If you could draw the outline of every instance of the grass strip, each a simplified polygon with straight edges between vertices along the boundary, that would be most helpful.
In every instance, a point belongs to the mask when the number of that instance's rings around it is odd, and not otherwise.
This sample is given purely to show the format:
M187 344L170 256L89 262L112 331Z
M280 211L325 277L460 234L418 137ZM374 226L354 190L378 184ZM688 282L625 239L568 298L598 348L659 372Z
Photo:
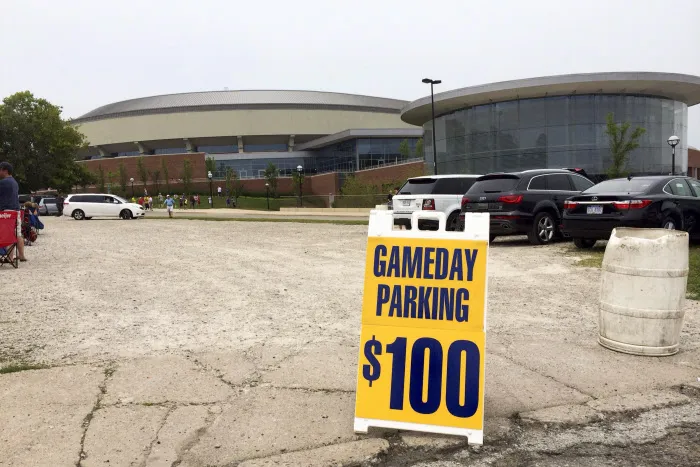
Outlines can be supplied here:
M232 218L202 217L196 216L179 216L177 215L171 219L167 217L144 217L144 219L171 220L190 220L213 221L226 221L249 222L276 222L293 223L316 224L356 225L368 225L368 219L354 220L311 219L298 219L276 218L250 218L246 217Z
M11 364L0 368L0 374L6 374L19 372L24 371L50 368L46 365L40 364L31 364L19 363L17 364Z
M700 300L700 246L696 245L691 245L689 249L689 271L687 283L687 291L686 298L694 300ZM605 249L602 245L589 250L579 249L572 246L568 253L579 258L573 265L584 267L601 268Z

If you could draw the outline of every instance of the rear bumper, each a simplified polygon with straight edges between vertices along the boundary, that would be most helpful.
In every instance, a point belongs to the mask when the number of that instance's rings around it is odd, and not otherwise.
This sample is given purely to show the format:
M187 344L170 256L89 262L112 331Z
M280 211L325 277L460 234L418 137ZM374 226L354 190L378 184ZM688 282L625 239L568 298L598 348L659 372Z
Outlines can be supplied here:
M490 235L504 236L513 235L520 235L525 234L530 230L532 219L532 217L519 214L497 213L499 214L490 213ZM465 221L465 213L460 213L459 224L459 229L464 231Z
M651 223L643 219L610 219L590 220L575 218L563 219L562 229L563 233L573 238L580 238L596 240L605 240L609 239L613 229L620 227L647 228L655 226Z

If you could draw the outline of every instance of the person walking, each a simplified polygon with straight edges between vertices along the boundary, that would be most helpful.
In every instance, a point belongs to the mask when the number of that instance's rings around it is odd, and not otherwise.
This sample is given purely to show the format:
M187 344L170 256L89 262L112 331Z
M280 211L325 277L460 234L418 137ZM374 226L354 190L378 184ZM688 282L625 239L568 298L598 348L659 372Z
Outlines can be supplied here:
M165 202L166 209L170 218L172 218L173 217L174 201L170 196L171 195L167 195Z
M20 212L19 197L19 188L17 183L13 176L13 166L8 162L0 162L0 210L6 210ZM18 259L22 262L27 261L24 249L24 240L22 236L21 220L21 216L18 216L16 229L17 243L17 250ZM12 258L7 258L11 260Z
M56 204L58 212L57 216L63 216L64 204L65 198L60 194L58 194L56 200Z
M149 195L148 199L149 209L151 211L153 211L153 200L152 196Z
M217 187L218 197L222 197L222 187L220 186Z

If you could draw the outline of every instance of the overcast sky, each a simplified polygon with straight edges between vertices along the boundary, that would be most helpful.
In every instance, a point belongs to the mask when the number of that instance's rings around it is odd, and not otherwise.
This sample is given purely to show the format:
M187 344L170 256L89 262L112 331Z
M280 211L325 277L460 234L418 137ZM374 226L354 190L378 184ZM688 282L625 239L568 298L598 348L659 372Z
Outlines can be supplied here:
M0 0L0 98L24 89L63 107L65 116L73 118L110 102L150 95L193 91L235 89L306 89L365 94L411 100L427 95L428 87L420 82L424 76L442 80L441 91L497 81L569 73L615 71L657 71L700 75L700 0L356 0L352 1L290 0ZM689 144L700 148L700 105L690 109Z

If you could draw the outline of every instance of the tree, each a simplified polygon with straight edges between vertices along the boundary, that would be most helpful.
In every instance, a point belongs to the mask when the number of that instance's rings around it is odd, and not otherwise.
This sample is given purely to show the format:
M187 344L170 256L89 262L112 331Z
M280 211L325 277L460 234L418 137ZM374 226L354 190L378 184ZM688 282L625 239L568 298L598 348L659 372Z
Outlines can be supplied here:
M161 168L166 184L166 191L169 195L170 191L171 193L170 186L169 172L168 167L165 158L162 158Z
M301 198L304 194L300 192L303 188L304 175L303 172L294 171L292 174L293 188L295 192L299 198L299 204L301 204Z
M83 187L83 191L87 191L87 187L95 183L96 182L96 178L84 165L76 163L74 166L76 171L77 179L76 185ZM58 185L56 185L56 188L64 192L67 191L65 188Z
M205 165L207 172L212 172L213 175L216 171L216 160L212 157L206 157L205 160Z
M269 187L270 194L273 198L277 196L278 179L279 175L279 170L276 165L270 162L267 166L264 172L264 177Z
M155 192L153 193L159 193L159 184L160 170L154 170L151 174L152 179L153 183L155 186Z
M118 168L120 188L123 196L126 196L127 194L128 175L125 167L123 163L120 163Z
M614 114L611 112L606 115L606 133L609 137L611 158L611 165L606 172L610 178L618 178L626 175L625 169L630 153L635 149L639 147L639 138L647 131L642 127L637 127L628 137L627 134L631 126L629 122L624 122L618 125L614 120Z
M146 168L144 162L144 157L140 156L137 160L137 170L139 177L143 184L145 190L146 190L150 175L148 170Z
M181 176L183 183L185 194L189 195L190 194L192 179L192 170L193 172L191 161L188 159L184 159L183 164L183 168Z
M114 178L116 175L114 172L110 171L108 171L107 175L108 183L107 190L108 188L108 193L111 193L111 189L113 185L113 182Z
M84 136L67 120L61 119L61 108L50 103L46 99L37 98L27 90L7 97L0 104L0 160L7 161L13 165L15 178L20 186L20 192L27 192L50 187L69 190L79 184L84 174L83 170L76 167L75 160L78 151L87 144Z
M424 147L423 138L420 138L417 142L415 151L417 159L418 158L423 158L424 156Z
M104 193L105 189L105 172L101 164L98 165L97 180L97 184L98 192L103 193Z
M407 139L405 139L401 141L401 142L398 149L400 154L404 160L410 158L410 154L411 154L409 143Z
M233 183L236 177L236 174L234 170L230 167L226 167L225 172L225 185L226 195L228 196L232 193Z

